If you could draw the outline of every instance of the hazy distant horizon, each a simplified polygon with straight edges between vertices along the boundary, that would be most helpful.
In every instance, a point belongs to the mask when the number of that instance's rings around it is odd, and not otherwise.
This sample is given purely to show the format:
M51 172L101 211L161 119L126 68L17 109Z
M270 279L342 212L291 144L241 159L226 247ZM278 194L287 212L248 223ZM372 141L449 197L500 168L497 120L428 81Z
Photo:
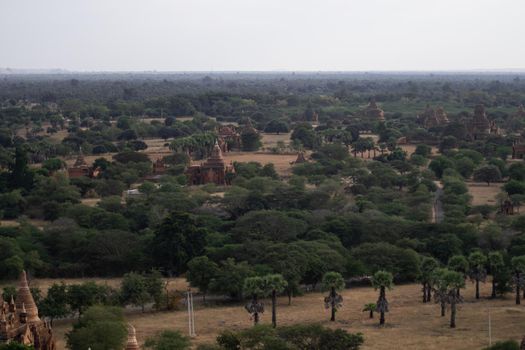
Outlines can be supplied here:
M525 32L522 17L525 12L525 2L521 0L452 0L432 1L410 0L199 0L90 0L19 0L0 2L0 61L0 66L16 69L61 69L78 72L359 72L444 72L525 71L525 45L521 45Z

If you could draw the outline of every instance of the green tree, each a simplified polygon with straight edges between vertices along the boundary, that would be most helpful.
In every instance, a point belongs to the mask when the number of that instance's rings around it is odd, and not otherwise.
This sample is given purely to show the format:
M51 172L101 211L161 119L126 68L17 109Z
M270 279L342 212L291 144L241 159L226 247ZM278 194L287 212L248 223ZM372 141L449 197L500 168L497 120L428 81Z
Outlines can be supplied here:
M434 258L428 257L424 257L421 261L420 265L420 269L419 280L422 285L423 297L423 303L430 302L431 300L431 289L432 289L431 285L432 275L437 268L439 267L439 263Z
M484 182L486 182L490 187L490 183L498 181L500 181L502 176L500 170L497 166L493 165L485 165L475 170L473 176L475 181Z
M487 258L483 253L477 251L470 254L468 258L469 264L469 272L468 274L471 280L475 281L476 285L476 294L475 292L476 299L479 299L479 282L482 281L484 282L486 278L487 272L486 270Z
M335 316L337 309L341 307L343 299L337 292L343 290L345 286L345 282L341 274L337 272L328 272L324 274L322 281L324 289L326 289L330 291L329 295L324 298L325 308L331 308L331 316L330 321L335 321Z
M489 252L488 259L488 264L490 271L492 275L492 291L491 298L496 298L497 286L496 284L498 279L498 275L501 273L505 266L503 255L499 251Z
M58 284L54 283L48 290L46 296L39 305L39 312L44 316L48 317L52 324L54 319L64 317L68 315L71 311L69 310L68 303L67 287L64 283Z
M219 268L217 264L209 259L207 256L200 256L194 258L188 262L188 270L186 274L186 277L192 287L197 287L203 296L203 300L205 303L205 296L209 289L211 281L215 276Z
M462 298L463 297L459 296L458 290L465 287L465 282L464 277L459 273L454 271L445 270L440 277L442 285L446 287L446 293L447 297L446 299L451 308L450 328L456 328L456 322L457 304L462 302Z
M241 134L241 140L242 150L245 151L254 151L258 150L261 146L261 137L259 133L254 129L247 129L249 130L244 130Z
M448 261L448 269L459 273L463 276L464 280L467 276L469 272L469 263L466 257L462 255L453 255ZM458 294L460 292L459 288L458 290Z
M187 267L187 262L196 256L202 255L204 249L207 230L203 228L198 227L193 217L186 213L182 212L174 212L166 218L165 218L156 231L152 243L152 252L157 267L162 268L167 272L171 274L179 274L185 271Z
M374 312L377 308L377 305L374 303L369 303L364 305L362 312L369 312L369 318L372 319L374 318Z
M277 325L276 314L277 294L284 291L288 284L281 274L272 274L264 276L264 283L266 291L270 293L272 302L272 326L275 328Z
M86 283L69 285L67 287L67 299L71 310L77 312L79 317L80 318L86 309L96 304L103 303L107 301L108 296L109 288L104 286L100 286L93 282L84 282Z
M516 294L516 305L521 304L520 288L525 288L525 255L521 256L513 257L511 261L511 264L514 271L513 282L515 288Z
M127 332L121 308L112 307L93 306L86 310L78 322L74 325L72 330L66 334L67 347L70 349L86 349L90 348L93 350L110 350L123 349L125 340L127 336Z
M393 277L391 273L386 271L377 271L372 278L372 284L374 288L380 290L378 301L376 303L376 311L380 313L380 325L384 325L385 321L385 313L389 311L388 302L386 298L386 289L391 290L393 286Z
M221 262L221 265L214 278L210 281L209 290L218 294L227 295L231 298L238 300L240 300L242 296L243 284L245 279L253 275L253 271L247 263L245 262L236 263L233 258L229 258L226 260Z
M134 306L140 306L143 313L145 310L145 304L152 300L151 295L148 293L146 285L146 280L143 275L136 273L132 272L124 275L121 283L120 294L121 302L125 305L130 304Z
M286 133L290 130L289 129L288 125L283 121L275 119L274 119L269 122L265 125L264 132L269 133L278 133L276 134L282 133Z
M264 312L264 303L259 302L258 298L265 295L265 280L261 277L249 277L245 279L243 287L243 291L245 295L251 295L251 301L245 305L245 308L250 315L252 315L254 321L254 325L257 325L259 322L259 314Z
M156 334L155 336L147 338L144 344L144 349L157 350L185 350L190 349L191 345L189 338L176 331L165 330Z

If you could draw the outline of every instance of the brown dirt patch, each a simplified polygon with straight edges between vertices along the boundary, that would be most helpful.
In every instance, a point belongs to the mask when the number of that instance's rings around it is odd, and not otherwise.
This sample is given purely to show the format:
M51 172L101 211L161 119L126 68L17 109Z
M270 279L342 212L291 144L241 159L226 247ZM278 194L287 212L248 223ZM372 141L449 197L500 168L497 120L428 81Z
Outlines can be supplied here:
M274 147L276 147L278 142L281 141L288 145L290 142L291 131L290 133L272 134L262 133L261 136L261 140L263 149L268 149Z
M496 183L489 186L485 183L473 182L466 182L470 194L472 197L472 205L497 205L498 203L496 197L501 191L502 183Z

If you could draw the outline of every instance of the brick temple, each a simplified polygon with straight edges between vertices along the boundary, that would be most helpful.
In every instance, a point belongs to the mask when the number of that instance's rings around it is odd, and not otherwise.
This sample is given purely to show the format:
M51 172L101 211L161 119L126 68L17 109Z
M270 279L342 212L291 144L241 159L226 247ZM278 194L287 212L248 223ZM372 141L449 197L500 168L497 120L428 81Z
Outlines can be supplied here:
M191 165L186 171L186 177L187 175L189 185L200 185L210 183L214 183L218 185L230 185L232 176L235 172L233 164L226 164L223 157L221 148L216 140L211 156L203 163L198 165Z
M24 270L21 275L16 296L16 299L11 298L9 302L3 301L0 295L0 344L15 342L34 347L35 350L56 350L56 345L52 329L49 322L43 321L39 318L38 310L28 285L26 274Z

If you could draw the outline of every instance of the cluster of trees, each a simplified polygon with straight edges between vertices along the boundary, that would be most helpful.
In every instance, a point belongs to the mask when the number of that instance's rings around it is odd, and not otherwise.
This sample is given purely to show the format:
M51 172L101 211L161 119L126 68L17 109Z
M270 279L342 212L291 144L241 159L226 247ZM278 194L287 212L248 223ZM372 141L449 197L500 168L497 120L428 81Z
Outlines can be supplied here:
M167 285L158 271L140 274L132 272L124 275L119 289L93 282L86 282L79 284L73 284L55 283L48 288L44 298L40 288L32 287L31 290L41 316L53 320L77 315L80 319L86 310L93 306L100 305L115 305L140 307L143 312L147 305L151 304L157 309L169 309L177 307L176 303L180 300L180 296L168 290ZM16 295L16 289L13 285L4 288L2 295L5 301Z

